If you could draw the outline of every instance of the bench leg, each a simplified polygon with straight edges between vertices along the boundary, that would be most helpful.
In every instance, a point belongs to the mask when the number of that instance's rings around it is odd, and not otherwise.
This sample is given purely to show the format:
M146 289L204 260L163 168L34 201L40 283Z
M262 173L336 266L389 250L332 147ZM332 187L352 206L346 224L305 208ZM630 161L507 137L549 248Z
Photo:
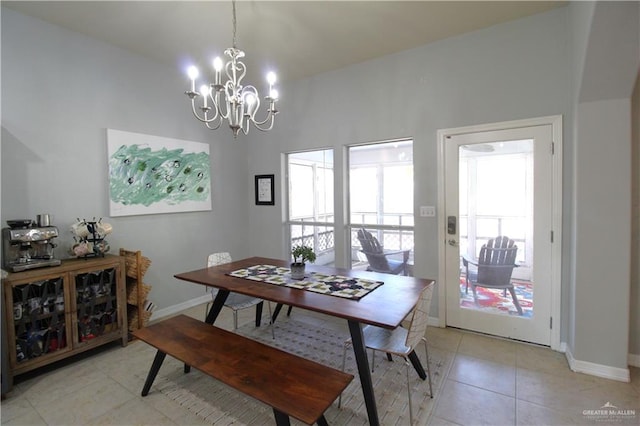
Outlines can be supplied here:
M290 426L290 421L289 416L273 408L273 410L277 426Z
M380 424L378 416L377 409L370 372L361 325L358 321L349 320L348 323L358 370L368 416L370 426L377 426Z
M156 354L150 370L146 380L141 394L143 397L147 395L158 372L167 354L158 350Z

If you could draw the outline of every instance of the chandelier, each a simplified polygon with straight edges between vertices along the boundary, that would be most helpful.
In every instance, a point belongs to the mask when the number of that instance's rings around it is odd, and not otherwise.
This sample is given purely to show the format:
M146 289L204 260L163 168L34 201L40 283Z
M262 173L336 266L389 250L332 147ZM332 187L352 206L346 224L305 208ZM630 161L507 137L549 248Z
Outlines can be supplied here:
M251 85L242 86L242 81L246 73L246 66L240 59L245 56L244 52L236 48L236 13L235 0L233 0L233 47L227 49L223 52L228 58L226 64L218 57L213 60L214 76L213 83L203 84L196 92L196 80L200 73L195 66L188 67L188 75L191 81L191 89L184 93L190 98L194 116L212 130L217 130L226 119L235 139L241 130L244 135L248 134L251 122L259 131L267 131L272 129L275 117L278 112L276 105L278 98L278 92L273 87L276 81L276 74L272 72L267 73L267 81L270 89L265 99L268 106L264 120L256 120L256 114L260 106L260 99L257 89ZM221 76L223 69L226 76L226 82L222 83ZM196 106L197 102L201 106Z

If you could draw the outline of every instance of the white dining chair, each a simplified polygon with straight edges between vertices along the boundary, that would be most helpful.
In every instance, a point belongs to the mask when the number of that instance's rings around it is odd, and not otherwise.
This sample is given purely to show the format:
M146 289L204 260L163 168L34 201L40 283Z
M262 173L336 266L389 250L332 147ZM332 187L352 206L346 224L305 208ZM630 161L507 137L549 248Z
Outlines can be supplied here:
M423 290L415 307L410 315L410 323L409 328L398 327L391 330L379 327L368 325L363 328L364 345L372 350L372 373L375 367L375 351L381 351L391 355L403 357L406 368L409 411L411 424L413 425L413 411L411 401L411 388L409 377L411 365L408 358L409 354L416 349L418 343L423 342L425 349L427 375L429 382L429 389L430 397L433 398L431 375L427 341L425 336L427 328L434 284L431 284ZM344 372L347 348L353 344L350 338L345 341L343 351L342 370ZM341 395L338 402L341 407Z
M264 303L263 299L253 297L231 292L225 301L224 306L229 308L233 311L234 331L238 329L238 311L255 306L258 310L257 306ZM207 267L215 266L231 262L232 258L228 252L221 252L217 253L209 254L207 261ZM207 292L211 292L212 298L212 302L207 303L206 312L209 312L209 307L215 298L218 290L214 288L207 288ZM275 339L275 334L273 328L271 307L269 302L267 300L267 304L269 312L269 322L271 326L272 337Z

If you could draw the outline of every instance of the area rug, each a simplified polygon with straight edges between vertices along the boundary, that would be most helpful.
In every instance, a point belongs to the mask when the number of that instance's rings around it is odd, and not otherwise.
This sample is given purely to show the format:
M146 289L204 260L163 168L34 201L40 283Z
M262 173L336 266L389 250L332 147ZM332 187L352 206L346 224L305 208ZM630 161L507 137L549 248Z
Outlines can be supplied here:
M204 423L215 425L261 425L274 424L273 412L270 407L243 395L196 370L184 375L180 365L176 364L175 369L157 377L153 388L161 392L202 419ZM255 328L252 323L239 328L237 332L264 343L335 368L341 369L344 340L348 337L346 332L336 331L335 327L325 328L288 318L276 322L274 340L268 325ZM385 425L409 424L408 396L406 384L406 372L404 362L399 358L390 363L384 355L377 353L375 359L375 370L372 374L380 422ZM356 376L343 394L341 409L336 400L325 414L328 423L336 425L369 425L353 353L348 350L345 370ZM429 395L428 381L422 381L411 367L410 376L415 424L426 424L434 404ZM447 361L441 353L430 348L430 361L434 392L439 388ZM424 349L421 344L417 354L424 365ZM292 418L292 425L304 424Z
M505 315L513 315L517 316L518 314L509 291L507 291L505 296L503 290L480 287L476 287L479 307L484 312ZM526 281L522 281L512 280L518 301L523 311L523 317L529 318L533 318L533 283ZM475 304L471 288L465 293L466 282L463 276L460 279L460 294L461 308L478 309L478 306Z

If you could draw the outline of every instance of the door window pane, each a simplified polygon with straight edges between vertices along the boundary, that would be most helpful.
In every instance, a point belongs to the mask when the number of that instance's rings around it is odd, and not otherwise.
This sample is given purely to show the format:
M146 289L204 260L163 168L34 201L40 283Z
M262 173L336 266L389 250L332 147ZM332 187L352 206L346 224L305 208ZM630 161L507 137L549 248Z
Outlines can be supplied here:
M486 312L504 315L519 315L512 295L506 291L506 283L513 284L517 299L528 308L532 306L533 284L530 280L533 259L532 252L533 194L533 140L515 140L510 141L486 143L481 145L461 145L459 152L459 203L461 224L460 229L460 252L469 261L467 270L464 260L462 269L463 276L460 282L460 306L465 309L481 309ZM474 266L480 263L478 257L483 246L498 236L507 236L517 248L515 259L515 268L499 282L498 266L505 255L491 257L491 265ZM468 289L465 275L468 271L470 280L487 286L478 285L476 289Z

